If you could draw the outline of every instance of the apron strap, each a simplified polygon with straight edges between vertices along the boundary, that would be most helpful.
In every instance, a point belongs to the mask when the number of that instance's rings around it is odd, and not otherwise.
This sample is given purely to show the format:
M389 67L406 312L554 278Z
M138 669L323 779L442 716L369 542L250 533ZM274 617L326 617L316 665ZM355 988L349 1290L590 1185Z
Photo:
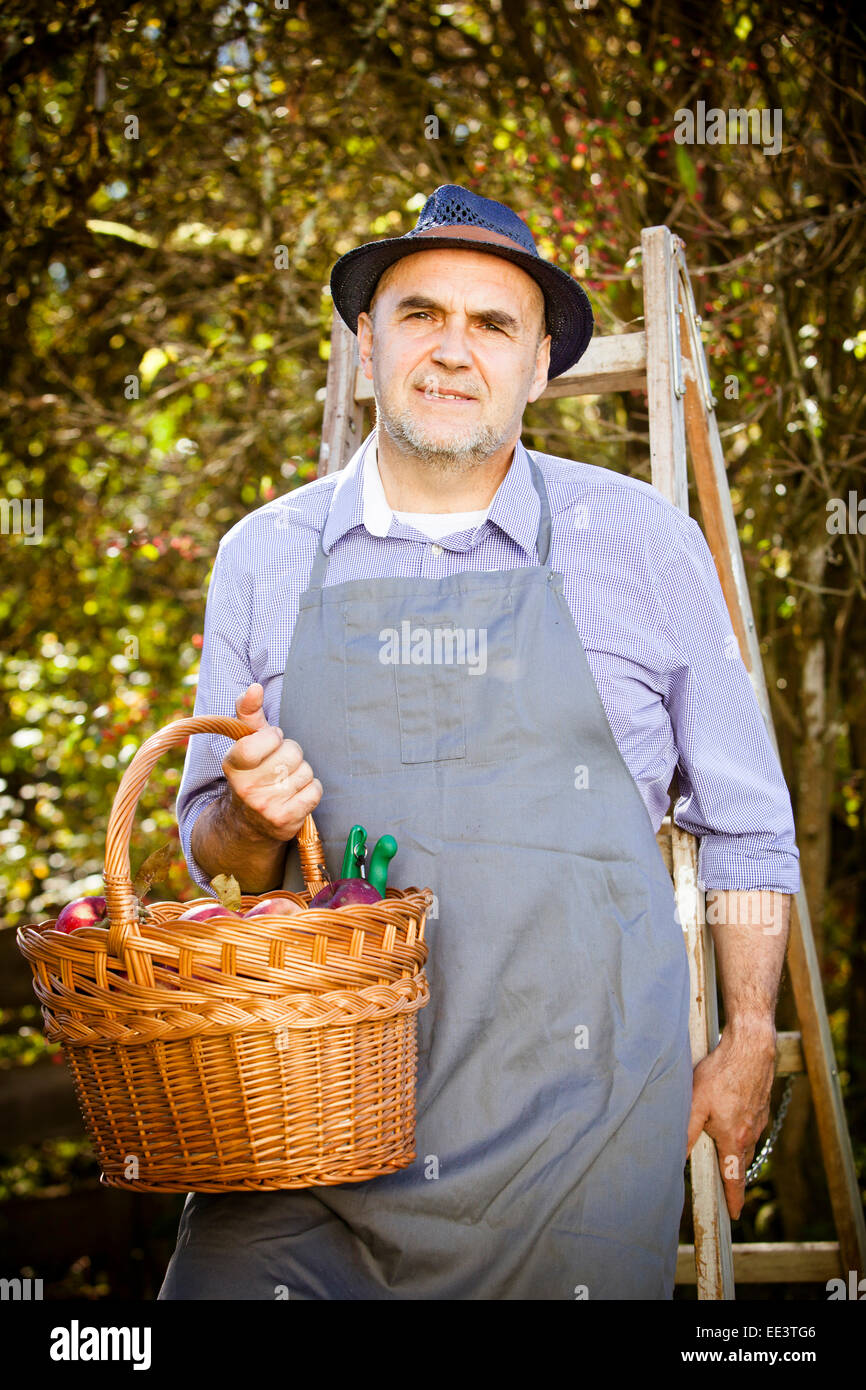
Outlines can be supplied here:
M540 501L540 513L537 537L537 546L539 565L547 568L551 537L551 518L548 495L542 474L532 454L526 449L532 481ZM316 590L323 587L329 561L329 557L322 545L323 530L319 533L317 550L308 582L308 590Z
M526 449L533 483L540 500L540 511L539 524L536 544L539 558L539 564L544 567L548 567L548 560L551 538L551 516L547 489L540 469L531 453Z
M317 549L308 583L308 590L317 590L323 587L329 560L329 556L323 551L322 538L323 531L319 532Z

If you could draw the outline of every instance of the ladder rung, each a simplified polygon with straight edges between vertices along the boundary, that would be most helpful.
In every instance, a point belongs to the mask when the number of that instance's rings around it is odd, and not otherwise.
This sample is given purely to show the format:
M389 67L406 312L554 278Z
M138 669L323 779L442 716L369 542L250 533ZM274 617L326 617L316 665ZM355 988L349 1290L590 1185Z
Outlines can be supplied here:
M823 1283L842 1274L838 1241L821 1242L733 1243L734 1278L737 1283ZM694 1285L696 1281L694 1245L679 1245L675 1284L682 1285Z
M776 1076L798 1075L805 1072L805 1062L802 1050L801 1036L800 1032L777 1032L776 1041Z
M541 400L570 396L592 395L629 389L643 389L646 384L646 336L644 332L614 334L596 338L591 344L575 368L551 381L542 394ZM373 400L373 384L358 366L355 378L355 403Z
M574 369L555 378L548 385L542 395L541 400L570 396L591 395L630 389L646 389L647 355L645 332L602 336L592 341L589 347Z

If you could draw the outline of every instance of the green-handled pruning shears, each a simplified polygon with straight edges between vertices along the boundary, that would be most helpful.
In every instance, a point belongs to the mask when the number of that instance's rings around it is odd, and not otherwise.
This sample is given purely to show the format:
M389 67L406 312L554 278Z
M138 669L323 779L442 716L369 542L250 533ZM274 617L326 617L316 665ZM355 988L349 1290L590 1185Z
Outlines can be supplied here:
M389 863L396 853L398 848L396 840L390 835L384 835L377 842L371 856L368 875L368 881L384 898L386 894L386 883Z
M385 898L388 867L398 848L395 838L390 835L384 835L377 841L370 859L367 881ZM362 868L366 860L367 846L367 831L362 825L357 824L350 830L344 853L340 877L346 879L363 877Z
M340 876L343 879L362 877L361 869L366 857L366 842L367 834L366 829L359 824L351 828L346 844Z

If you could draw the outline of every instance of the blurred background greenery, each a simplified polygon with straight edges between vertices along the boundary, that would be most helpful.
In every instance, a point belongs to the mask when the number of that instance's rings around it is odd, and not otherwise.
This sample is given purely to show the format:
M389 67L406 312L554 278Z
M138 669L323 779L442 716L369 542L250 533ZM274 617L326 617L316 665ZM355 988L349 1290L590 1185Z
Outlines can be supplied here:
M862 807L866 758L866 643L863 533L827 531L828 503L864 486L864 26L845 4L754 0L704 7L661 0L428 3L424 0L240 3L73 0L59 8L8 0L0 14L2 93L0 444L4 506L41 498L43 538L0 534L0 890L2 897L0 1020L0 1221L5 1267L46 1272L52 1296L153 1297L173 1241L178 1201L101 1191L63 1063L44 1041L14 926L51 917L69 899L100 890L106 819L121 772L143 738L193 706L208 574L220 536L247 511L316 475L332 307L327 282L334 259L363 240L407 232L436 185L455 181L513 205L526 219L542 254L585 281L601 334L640 327L640 228L665 222L687 242L738 523L788 784L858 1166L863 1171L866 1098L866 839ZM833 1238L806 1083L800 1080L774 1163L747 1201L741 1234L754 1239ZM525 444L649 478L645 397L635 392L530 407ZM780 111L783 149L773 156L750 144L677 144L677 110L711 107ZM181 752L153 773L135 823L133 863L173 835ZM154 898L194 896L180 853ZM797 1026L787 987L780 1002L779 1027Z

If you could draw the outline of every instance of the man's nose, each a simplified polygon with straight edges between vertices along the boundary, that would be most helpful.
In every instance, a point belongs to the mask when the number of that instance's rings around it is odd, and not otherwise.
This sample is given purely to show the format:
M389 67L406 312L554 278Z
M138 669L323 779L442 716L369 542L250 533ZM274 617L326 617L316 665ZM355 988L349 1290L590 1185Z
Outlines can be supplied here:
M431 355L433 360L453 370L460 366L471 365L472 359L467 326L450 319L441 326Z

